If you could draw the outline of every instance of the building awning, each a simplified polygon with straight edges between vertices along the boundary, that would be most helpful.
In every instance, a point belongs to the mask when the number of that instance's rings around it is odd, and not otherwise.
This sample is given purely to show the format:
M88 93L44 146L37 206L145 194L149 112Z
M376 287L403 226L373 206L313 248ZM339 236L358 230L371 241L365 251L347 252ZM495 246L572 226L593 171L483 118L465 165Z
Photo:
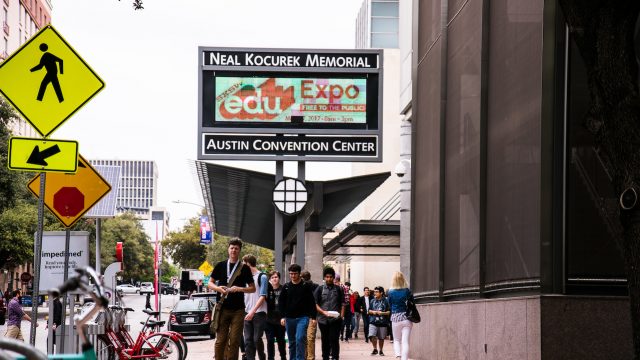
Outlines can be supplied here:
M335 237L325 244L324 249L324 260L329 261L343 262L352 261L373 261L377 262L386 261L398 261L400 254L400 222L397 220L362 220L349 225Z
M200 161L195 161L196 169L206 206L215 231L222 235L240 237L243 241L274 250L275 207L272 202L272 194L275 183L275 175ZM382 184L390 176L389 172L327 181L306 181L305 185L309 191L309 199L304 211L308 230L312 226L314 231L322 231L331 229ZM291 243L295 242L296 216L283 216L285 240L283 247L285 252L289 250Z

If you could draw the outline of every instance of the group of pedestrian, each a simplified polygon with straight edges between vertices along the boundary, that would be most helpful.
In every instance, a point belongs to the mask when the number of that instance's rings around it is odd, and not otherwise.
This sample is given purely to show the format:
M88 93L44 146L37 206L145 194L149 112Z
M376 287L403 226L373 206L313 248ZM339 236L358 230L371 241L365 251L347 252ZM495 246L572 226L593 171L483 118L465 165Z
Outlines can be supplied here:
M241 261L239 257L243 242L235 237L228 243L228 259L216 264L211 274L208 288L219 293L218 300L223 300L218 314L212 318L219 317L215 331L215 359L238 360L239 348L243 347L247 360L274 360L276 343L281 360L286 360L285 331L288 341L289 360L315 360L315 339L319 328L323 360L338 360L340 356L340 340L347 341L354 335L357 339L360 318L364 323L365 340L373 344L372 355L384 356L383 347L390 326L395 339L394 348L396 358L408 359L409 339L412 324L405 316L407 300L414 298L402 273L397 271L393 276L392 285L387 295L381 285L374 288L373 294L365 287L362 298L357 291L352 292L348 281L341 285L339 276L333 268L328 267L323 270L323 281L320 285L312 282L310 273L297 264L289 265L288 272L290 281L281 285L281 275L277 270L265 275L256 268L256 256L246 254ZM266 333L266 355L263 340Z

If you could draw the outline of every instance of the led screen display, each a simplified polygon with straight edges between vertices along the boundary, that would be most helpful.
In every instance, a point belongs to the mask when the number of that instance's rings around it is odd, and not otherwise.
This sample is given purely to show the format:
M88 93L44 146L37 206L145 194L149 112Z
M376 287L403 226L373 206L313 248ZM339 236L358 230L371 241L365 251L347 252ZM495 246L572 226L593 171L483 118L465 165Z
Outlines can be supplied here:
M363 78L263 77L249 77L215 76L215 121L219 123L252 123L264 124L268 123L293 124L367 124L367 79Z

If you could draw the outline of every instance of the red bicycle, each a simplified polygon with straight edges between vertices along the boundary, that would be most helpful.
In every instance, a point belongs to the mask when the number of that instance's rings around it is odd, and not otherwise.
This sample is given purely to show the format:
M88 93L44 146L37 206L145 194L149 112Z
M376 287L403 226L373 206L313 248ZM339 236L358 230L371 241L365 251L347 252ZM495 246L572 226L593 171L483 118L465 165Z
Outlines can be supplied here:
M108 311L103 312L99 321L104 325L105 333L98 336L100 345L97 349L98 356L104 359L113 360L117 354L119 360L136 359L159 359L182 360L186 358L187 346L181 335L173 332L154 332L154 328L162 327L165 323L164 321L155 321L150 319L151 316L157 316L158 312L144 310L149 316L143 324L143 328L134 340L126 329L125 324L126 313L134 310L113 305Z

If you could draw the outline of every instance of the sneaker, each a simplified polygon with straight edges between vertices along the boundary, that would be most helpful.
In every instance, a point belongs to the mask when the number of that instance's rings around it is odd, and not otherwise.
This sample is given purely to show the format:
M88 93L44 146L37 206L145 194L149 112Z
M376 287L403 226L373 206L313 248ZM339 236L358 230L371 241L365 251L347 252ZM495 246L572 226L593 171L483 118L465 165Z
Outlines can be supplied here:
M378 350L376 349L374 349L371 354L372 355L377 355L378 354Z
M379 355L381 356L385 356L382 350L381 352L380 350Z

